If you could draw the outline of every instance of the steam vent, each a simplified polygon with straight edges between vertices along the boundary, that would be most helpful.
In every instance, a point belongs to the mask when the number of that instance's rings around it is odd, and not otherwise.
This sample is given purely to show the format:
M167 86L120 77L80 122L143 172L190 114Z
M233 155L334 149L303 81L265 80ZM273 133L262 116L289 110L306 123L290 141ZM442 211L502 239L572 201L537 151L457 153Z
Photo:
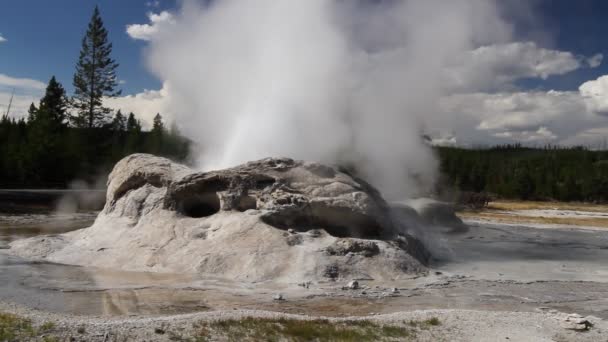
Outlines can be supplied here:
M394 219L387 204L372 186L333 167L285 158L270 158L247 163L230 169L199 173L166 159L144 154L134 154L118 162L109 177L106 204L93 225L88 228L56 236L37 237L13 242L10 251L25 257L62 263L128 270L203 274L237 280L290 282L295 281L341 279L395 279L414 273L424 272L428 254L421 243L405 232L407 228Z

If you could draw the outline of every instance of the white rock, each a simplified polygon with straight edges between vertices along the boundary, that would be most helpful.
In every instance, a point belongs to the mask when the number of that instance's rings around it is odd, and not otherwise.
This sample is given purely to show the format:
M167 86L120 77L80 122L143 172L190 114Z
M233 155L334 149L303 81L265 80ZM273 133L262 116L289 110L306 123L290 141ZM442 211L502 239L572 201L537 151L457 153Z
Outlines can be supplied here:
M347 284L347 288L353 290L355 290L359 288L359 284L358 281L354 280L352 281L351 281Z
M207 274L235 280L293 282L326 280L328 276L335 278L350 278L364 273L375 279L395 279L406 273L417 273L426 271L424 264L429 255L418 240L400 232L407 231L390 218L388 205L372 186L332 167L284 158L270 158L241 165L230 169L200 173L166 159L144 154L136 154L127 157L117 163L109 177L106 205L92 227L51 237L45 236L13 241L9 252L23 257L61 263L140 271ZM323 232L319 234L285 234L289 230ZM345 257L350 252L353 257Z

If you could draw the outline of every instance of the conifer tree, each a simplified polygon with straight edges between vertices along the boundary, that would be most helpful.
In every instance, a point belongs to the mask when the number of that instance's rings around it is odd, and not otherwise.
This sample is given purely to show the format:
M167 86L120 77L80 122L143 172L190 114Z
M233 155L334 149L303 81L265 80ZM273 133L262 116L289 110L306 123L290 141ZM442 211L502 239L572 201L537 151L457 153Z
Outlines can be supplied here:
M126 119L122 113L121 110L118 110L114 117L113 121L112 122L112 130L117 132L124 131L126 128Z
M28 110L27 121L29 123L33 122L36 118L37 110L38 110L33 102L32 102Z
M164 130L164 126L162 118L163 117L159 114L161 113L157 113L154 118L153 121L153 125L152 132L156 133L157 134L162 134L162 133Z
M128 117L126 127L127 131L132 132L140 132L141 130L141 125L139 121L135 118L134 113L130 112Z
M27 142L27 155L26 162L30 179L34 182L54 182L61 178L62 168L61 162L63 157L62 138L62 132L65 127L67 100L64 88L53 76L49 82L44 95L37 110L34 105L30 106L32 113L28 119ZM44 173L39 171L44 169Z
M98 7L95 7L88 29L82 41L82 45L73 82L75 89L73 105L77 112L73 120L74 126L90 128L102 126L107 122L112 110L103 106L103 98L119 96L121 91L117 90L118 82L116 75L118 64L115 60L111 58L112 46L107 37L108 33L103 24Z
M41 119L42 117L50 122L52 126L56 128L65 125L67 116L67 108L68 102L64 88L59 82L57 82L54 75L50 80L47 86L44 97L41 99L39 107L37 111L36 119Z

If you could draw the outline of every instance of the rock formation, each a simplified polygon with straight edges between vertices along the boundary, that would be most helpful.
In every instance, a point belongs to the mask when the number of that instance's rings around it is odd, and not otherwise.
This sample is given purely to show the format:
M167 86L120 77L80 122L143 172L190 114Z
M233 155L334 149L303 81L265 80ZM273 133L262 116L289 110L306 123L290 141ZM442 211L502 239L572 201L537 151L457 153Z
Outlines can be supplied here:
M63 263L130 270L195 273L248 281L301 281L331 279L394 279L413 273L424 272L428 254L420 242L408 234L403 223L395 219L386 203L375 189L367 183L333 167L285 158L270 158L248 163L230 169L208 172L196 172L166 159L144 154L135 154L122 159L110 174L105 207L91 227L61 235L30 238L13 242L10 252L26 257Z

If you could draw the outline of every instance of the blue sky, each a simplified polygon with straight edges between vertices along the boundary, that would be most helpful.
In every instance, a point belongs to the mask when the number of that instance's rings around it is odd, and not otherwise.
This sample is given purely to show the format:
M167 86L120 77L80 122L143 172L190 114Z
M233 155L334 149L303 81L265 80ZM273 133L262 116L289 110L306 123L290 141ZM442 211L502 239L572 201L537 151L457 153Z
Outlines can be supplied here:
M71 81L82 37L95 4L99 6L106 26L109 31L109 37L114 46L114 57L120 63L119 78L125 82L122 86L124 94L134 94L146 89L158 89L162 83L147 71L143 55L147 43L130 37L125 32L126 25L148 22L147 13L173 10L177 7L176 0L162 0L157 2L146 0L56 0L52 1L34 0L6 0L3 6L0 33L7 41L0 45L0 72L14 77L47 80L54 74L71 92ZM608 1L596 0L574 1L566 0L546 0L536 5L534 23L519 19L516 23L517 36L523 39L534 39L544 46L587 56L600 53L608 56L608 40L604 37L608 29ZM608 73L608 63L604 63L597 68L586 68L562 75L553 76L546 80L538 79L522 79L517 82L523 88L567 90L577 89L579 85L585 81Z
M0 45L0 72L14 77L47 80L54 74L70 92L75 63L77 60L82 37L85 31L94 7L98 4L111 41L114 47L113 56L120 64L118 72L119 78L127 83L121 86L126 94L139 92L146 88L151 89L159 88L160 82L147 71L143 56L144 42L133 39L126 34L125 27L129 24L147 21L146 13L175 8L175 1L171 0L158 1L158 7L155 2L132 0L102 0L98 1L80 0L10 0L3 1L2 18L0 25L0 33L7 41Z
M456 73L460 82L440 100L448 115L432 124L438 142L468 144L513 142L579 144L608 138L608 64L603 57L608 56L608 40L604 37L608 29L608 0L541 0L519 1L487 0L499 7L501 19L513 27L508 38L487 43L458 61L464 63L446 73ZM119 63L118 75L124 97L112 102L112 107L136 112L146 123L157 111L172 115L167 80L157 79L147 68L145 54L150 49L149 32L163 26L154 20L172 24L180 20L179 10L182 0L4 0L0 25L0 113L4 112L13 87L16 94L13 108L16 115L23 115L29 103L37 101L48 79L54 74L71 94L73 74L82 39L94 7L98 5L114 48L113 56ZM127 25L139 24L136 31L127 33ZM166 17L150 18L151 14L159 15L164 12ZM187 44L199 44L190 40ZM209 0L188 0L201 2Z
M577 54L588 56L600 53L608 57L608 42L604 35L608 30L608 1L596 0L573 1L567 0L540 0L535 7L533 23L516 21L517 34L520 38L537 40L545 46L559 50L571 52ZM599 67L582 69L564 75L554 76L545 81L541 80L528 80L520 82L522 86L531 88L540 87L544 89L567 90L577 89L579 85L586 81L608 73L608 63L602 63Z

